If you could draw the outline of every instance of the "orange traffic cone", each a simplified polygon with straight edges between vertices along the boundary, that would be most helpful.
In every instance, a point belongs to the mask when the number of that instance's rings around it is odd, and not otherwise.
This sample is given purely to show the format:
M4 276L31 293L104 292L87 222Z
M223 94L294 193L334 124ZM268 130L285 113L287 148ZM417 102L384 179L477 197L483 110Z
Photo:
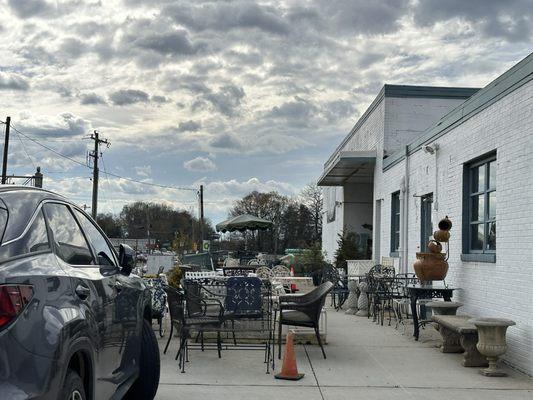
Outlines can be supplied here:
M298 373L296 358L294 350L294 346L293 339L294 333L293 331L289 331L286 337L286 342L285 346L283 362L282 369L280 373L275 375L275 379L294 380L299 380L303 378L304 374Z

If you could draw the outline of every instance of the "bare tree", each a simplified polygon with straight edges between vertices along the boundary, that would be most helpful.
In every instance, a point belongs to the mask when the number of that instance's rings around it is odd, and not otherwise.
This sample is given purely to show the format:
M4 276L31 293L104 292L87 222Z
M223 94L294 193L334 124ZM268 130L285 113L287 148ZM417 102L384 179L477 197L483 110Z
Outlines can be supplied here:
M302 191L300 195L302 202L310 211L312 215L312 221L314 237L315 241L321 241L322 223L323 199L323 193L321 188L317 186L316 182L312 182L307 185Z

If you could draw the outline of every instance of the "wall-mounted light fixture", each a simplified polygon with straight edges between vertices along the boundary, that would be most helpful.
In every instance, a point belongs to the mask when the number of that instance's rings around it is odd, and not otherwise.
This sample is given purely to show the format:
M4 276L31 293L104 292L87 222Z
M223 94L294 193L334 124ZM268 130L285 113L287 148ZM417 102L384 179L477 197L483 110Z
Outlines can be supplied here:
M439 145L436 143L432 143L434 144L427 144L423 146L423 151L432 155L436 153L436 152L439 148Z

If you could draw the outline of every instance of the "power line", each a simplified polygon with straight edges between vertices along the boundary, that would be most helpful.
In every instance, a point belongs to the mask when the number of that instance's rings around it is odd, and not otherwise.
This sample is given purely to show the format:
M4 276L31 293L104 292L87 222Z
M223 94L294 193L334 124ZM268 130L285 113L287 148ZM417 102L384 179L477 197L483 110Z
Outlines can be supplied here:
M18 131L15 130L17 134L17 138L18 138L25 153L28 158L32 164L35 169L37 168L33 160L30 156L22 140L21 136Z
M38 145L50 151L58 156L59 156L77 164L85 167L89 167L86 164L75 159L65 155L46 145L45 145L37 140L30 137L23 133L15 127L11 126L11 128L24 137Z
M141 181L131 178L124 177L110 172L104 172L104 174L121 179L132 182L145 185L158 187L163 188L173 189L175 190L192 191L196 192L199 190L195 188L179 187L166 185L153 183L144 181Z
M170 189L174 190L193 191L197 193L198 189L194 188L166 185L142 181L118 175L111 172L104 172L105 174L119 179L123 179L135 183L150 186ZM10 127L25 138L42 147L50 151L58 156L71 161L86 168L93 169L85 163L77 160L71 157L67 156L31 137L23 133L12 125Z

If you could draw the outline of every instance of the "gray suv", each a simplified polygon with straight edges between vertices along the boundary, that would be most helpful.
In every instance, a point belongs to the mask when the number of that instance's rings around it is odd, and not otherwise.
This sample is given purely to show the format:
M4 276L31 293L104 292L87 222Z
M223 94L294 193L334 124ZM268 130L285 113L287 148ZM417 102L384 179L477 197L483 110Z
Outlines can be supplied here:
M134 265L134 251L130 248L121 244L118 255L101 229L84 211L63 197L48 191L24 187L2 186L0 190L0 400L45 399L55 400L154 399L159 381L159 353L158 344L151 326L151 294L140 278L130 273Z

